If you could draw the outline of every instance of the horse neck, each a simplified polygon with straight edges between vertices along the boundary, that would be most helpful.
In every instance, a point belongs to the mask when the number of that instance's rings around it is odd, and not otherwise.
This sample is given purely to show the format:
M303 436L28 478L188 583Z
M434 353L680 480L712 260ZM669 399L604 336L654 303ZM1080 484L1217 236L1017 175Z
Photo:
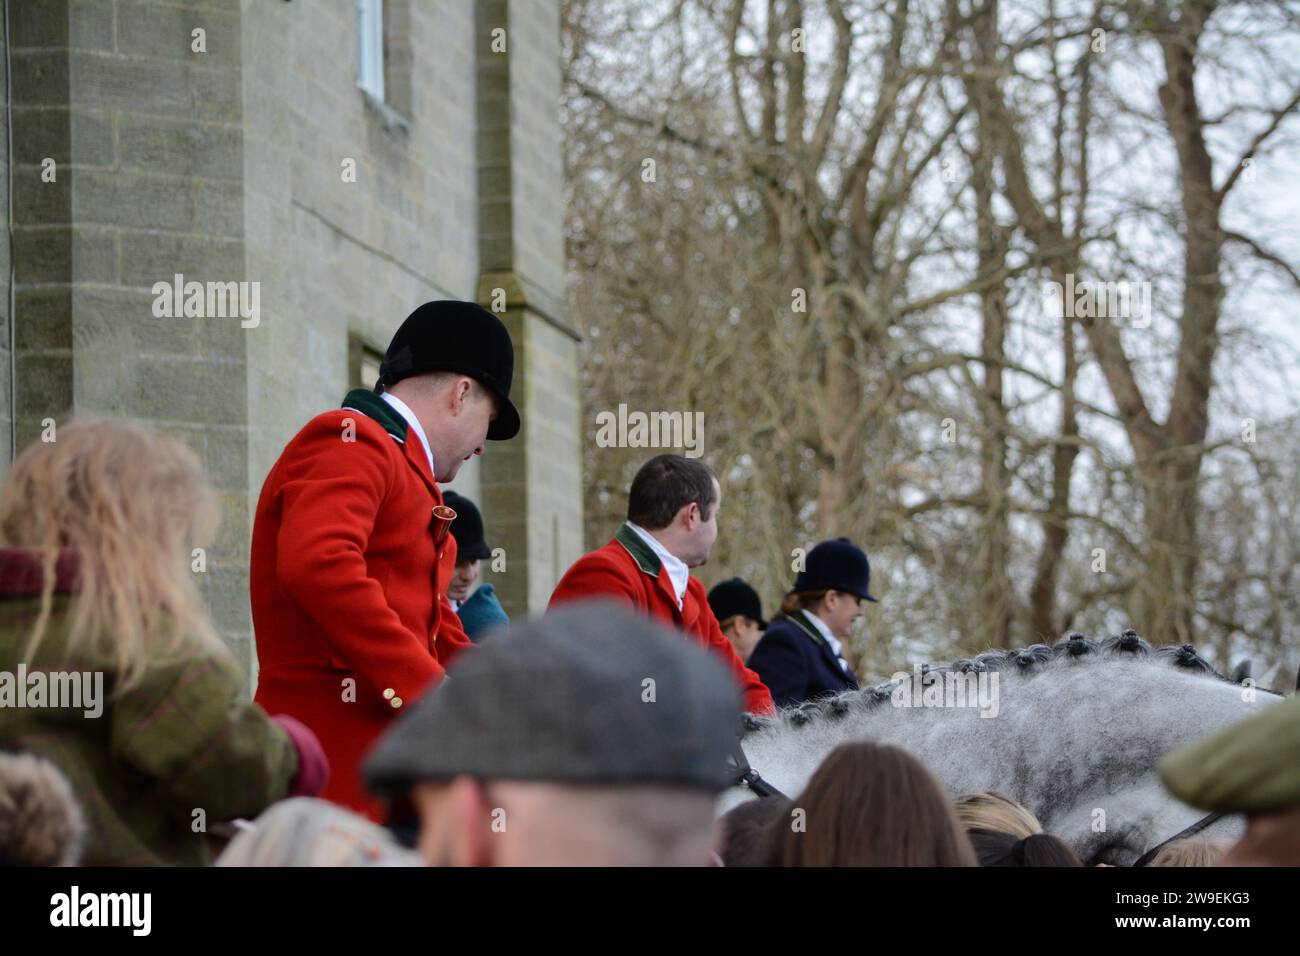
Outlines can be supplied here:
M1032 807L1046 826L1053 817L1072 813L1080 802L1131 789L1160 792L1154 785L1157 761L1166 754L1254 711L1241 688L1205 675L1185 673L1163 664L1127 659L1091 661L1055 660L1030 677L1006 673L998 686L998 716L984 719L972 708L898 708L885 701L868 706L855 704L848 715L836 720L817 717L800 726L784 716L775 726L745 738L745 752L758 772L789 796L798 792L826 754L843 742L867 739L898 746L921 758L953 795L997 789Z

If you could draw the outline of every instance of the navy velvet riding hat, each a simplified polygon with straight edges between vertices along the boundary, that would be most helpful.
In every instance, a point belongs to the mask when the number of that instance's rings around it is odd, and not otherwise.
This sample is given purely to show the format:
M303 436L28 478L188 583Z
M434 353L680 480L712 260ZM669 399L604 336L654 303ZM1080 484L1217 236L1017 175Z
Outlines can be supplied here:
M819 543L807 554L804 568L797 576L793 591L835 590L849 593L873 602L878 600L869 593L870 566L866 553L846 538L841 537Z

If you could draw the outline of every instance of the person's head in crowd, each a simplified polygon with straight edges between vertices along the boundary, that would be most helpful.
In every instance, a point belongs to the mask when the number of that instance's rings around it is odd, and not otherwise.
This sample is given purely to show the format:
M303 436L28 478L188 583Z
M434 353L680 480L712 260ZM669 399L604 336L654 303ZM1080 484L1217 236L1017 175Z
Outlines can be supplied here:
M1066 843L1053 835L1038 833L1021 838L1007 832L976 828L967 831L967 835L974 849L980 865L984 867L1078 867L1083 865L1078 857Z
M0 753L0 866L75 866L78 862L85 833L84 819L67 780L53 764L34 755L17 753Z
M647 461L634 476L628 496L627 520L652 534L666 549L690 568L705 564L718 534L718 518L721 501L720 483L712 469L700 459L664 453Z
M708 601L722 632L732 644L742 662L748 659L768 625L763 618L761 602L757 592L745 581L737 577L718 583L708 593Z
M725 867L752 867L766 865L765 857L770 833L774 827L784 825L793 804L789 798L777 795L749 800L734 807L719 820L720 857Z
M216 860L215 865L229 867L384 867L421 866L423 861L417 854L398 845L387 830L344 808L317 798L297 797L275 803L252 822L244 826Z
M1220 865L1221 861L1233 845L1231 841L1196 837L1171 841L1161 848L1148 865L1155 867L1211 867Z
M955 802L957 817L962 826L968 830L978 829L991 830L1009 834L1021 839L1044 832L1041 824L1030 810L1004 794L994 791L962 795Z
M844 537L819 543L805 557L804 567L797 575L793 589L785 596L781 609L785 615L802 610L816 615L837 638L846 638L865 610L865 602L877 602L869 590L870 571L868 558L864 551Z
M711 861L716 796L730 783L726 769L741 711L736 683L720 662L664 627L607 600L569 605L513 628L452 666L446 686L421 698L380 741L363 768L372 792L398 800L409 794L420 816L419 852L430 865L705 865Z
M446 592L450 599L462 603L469 597L470 592L480 576L480 561L491 557L491 550L486 542L483 519L479 510L471 500L453 491L443 491L444 503L455 511L457 516L450 525L450 531L457 543L457 561Z
M74 580L78 597L69 610L67 646L72 657L90 642L116 662L115 683L118 693L131 689L149 663L192 647L196 640L212 649L221 646L211 627L191 569L191 549L208 542L215 530L218 513L215 499L205 484L197 455L175 440L129 422L105 419L77 421L58 427L55 442L34 442L15 460L0 495L0 545L25 551L39 561L43 589L40 615L32 624L26 657L32 659L49 625L50 597L58 585Z
M1300 726L1300 696L1294 696L1281 703L1268 704L1262 713L1174 751L1159 763L1159 773L1167 789L1182 802L1202 810L1226 814L1245 814L1246 832L1219 861L1220 866L1300 866Z
M483 452L486 440L507 440L519 433L520 417L509 397L514 367L513 344L508 330L497 316L473 302L444 300L422 303L403 322L394 335L385 354L374 391L389 394L405 404L419 422L433 459L438 482L451 482L464 462Z
M778 822L772 830L766 860L776 866L976 866L975 854L940 783L918 759L900 748L868 741L840 745L827 756L793 804L785 820Z
M192 828L191 811L201 809L213 823L256 814L287 793L318 793L328 779L328 763L312 730L286 714L270 717L247 697L244 674L214 630L195 584L195 561L216 527L217 503L203 480L198 456L177 441L130 422L99 418L59 425L53 441L35 441L14 462L0 495L0 667L24 663L31 669L80 672L79 700L88 707L69 720L67 702L13 712L0 721L0 746L29 750L57 764L80 800L87 825L82 860L85 865L205 865L211 858L206 832Z

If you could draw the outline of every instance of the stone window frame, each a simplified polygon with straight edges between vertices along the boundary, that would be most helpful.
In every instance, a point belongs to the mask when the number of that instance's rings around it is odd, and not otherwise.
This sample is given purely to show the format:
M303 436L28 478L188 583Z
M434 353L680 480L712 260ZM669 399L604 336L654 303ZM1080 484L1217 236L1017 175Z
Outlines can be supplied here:
M386 102L384 32L385 0L355 0L357 32L357 85L365 93L380 103Z
M384 354L384 349L376 345L370 338L356 331L349 331L348 336L348 390L359 388L373 390L378 376L378 370Z
M358 44L358 86L366 103L377 114L384 130L407 132L413 115L413 92L412 75L414 56L411 41L411 0L356 0Z

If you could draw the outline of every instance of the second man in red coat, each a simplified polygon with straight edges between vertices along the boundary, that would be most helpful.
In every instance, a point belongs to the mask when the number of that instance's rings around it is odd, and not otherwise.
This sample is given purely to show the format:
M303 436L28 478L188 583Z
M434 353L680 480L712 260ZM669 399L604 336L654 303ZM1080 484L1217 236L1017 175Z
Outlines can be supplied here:
M722 632L709 604L703 584L689 574L689 569L704 564L717 537L722 488L711 468L701 460L666 454L651 459L636 473L629 494L627 519L607 545L582 557L566 572L554 591L549 606L598 597L614 597L649 616L666 622L724 661L743 693L745 710L762 715L773 711L772 696L756 674L745 667Z

